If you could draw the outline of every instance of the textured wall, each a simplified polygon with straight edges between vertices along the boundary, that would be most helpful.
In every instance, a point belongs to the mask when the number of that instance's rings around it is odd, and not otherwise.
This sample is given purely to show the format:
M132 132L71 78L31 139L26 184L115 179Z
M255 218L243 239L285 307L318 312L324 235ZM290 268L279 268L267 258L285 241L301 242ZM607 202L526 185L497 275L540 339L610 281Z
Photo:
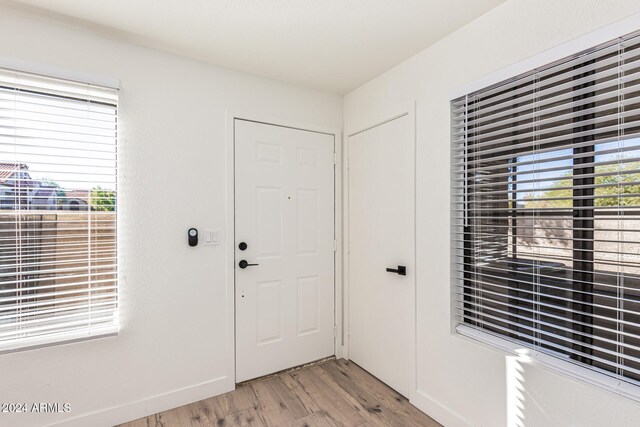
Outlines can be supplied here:
M449 217L450 135L449 98L454 89L550 48L640 11L640 2L628 0L510 0L408 60L344 97L345 135L404 111L410 102L417 101L417 253L418 399L416 403L446 424L495 427L506 425L545 426L636 426L640 404L581 382L520 361L502 352L453 335L450 312L449 255L450 238Z
M78 426L112 424L132 416L141 416L140 410L151 413L226 390L233 381L231 368L232 349L227 346L233 325L228 322L227 296L231 291L232 280L225 275L233 254L226 251L227 193L226 111L249 111L337 128L341 128L341 97L299 88L242 73L235 72L129 44L76 27L0 7L0 59L14 59L83 74L120 79L118 170L119 177L120 301L122 330L120 336L23 352L0 355L0 402L70 402L72 411L66 414L0 415L0 425L42 425L105 410L89 421L77 421ZM221 246L189 248L186 242L186 230L190 227L223 231Z

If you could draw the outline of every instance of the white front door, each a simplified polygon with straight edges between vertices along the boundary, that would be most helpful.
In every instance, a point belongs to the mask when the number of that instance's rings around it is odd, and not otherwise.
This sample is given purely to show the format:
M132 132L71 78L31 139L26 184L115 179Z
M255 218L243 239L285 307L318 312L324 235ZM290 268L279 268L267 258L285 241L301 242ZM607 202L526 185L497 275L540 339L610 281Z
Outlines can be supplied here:
M414 144L411 115L406 115L352 136L348 138L349 167L349 358L405 396L409 396L414 333L413 307L415 303L414 224ZM401 270L406 267L406 276L386 269Z
M235 119L235 233L236 381L240 382L334 355L334 136L325 134Z

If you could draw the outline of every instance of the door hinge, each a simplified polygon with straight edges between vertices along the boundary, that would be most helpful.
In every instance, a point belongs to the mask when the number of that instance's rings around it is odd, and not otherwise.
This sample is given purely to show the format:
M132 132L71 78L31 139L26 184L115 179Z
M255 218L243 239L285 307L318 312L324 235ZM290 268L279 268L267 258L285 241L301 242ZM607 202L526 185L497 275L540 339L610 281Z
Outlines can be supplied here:
M338 240L334 239L334 252L338 251L337 250L337 241Z
M334 332L333 330L334 334L334 338L338 337L337 336L337 325L334 325Z
M338 164L337 163L337 153L334 152L334 157L333 155L334 159L334 165Z

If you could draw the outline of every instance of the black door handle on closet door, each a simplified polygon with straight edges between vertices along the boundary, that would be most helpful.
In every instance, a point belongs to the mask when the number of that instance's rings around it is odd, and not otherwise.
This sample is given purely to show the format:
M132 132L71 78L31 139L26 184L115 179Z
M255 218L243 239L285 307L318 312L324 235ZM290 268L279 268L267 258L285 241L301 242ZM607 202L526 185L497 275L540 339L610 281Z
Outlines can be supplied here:
M386 268L386 270L387 272L396 273L399 275L404 276L406 276L406 266L399 265L398 264L397 269L390 268Z

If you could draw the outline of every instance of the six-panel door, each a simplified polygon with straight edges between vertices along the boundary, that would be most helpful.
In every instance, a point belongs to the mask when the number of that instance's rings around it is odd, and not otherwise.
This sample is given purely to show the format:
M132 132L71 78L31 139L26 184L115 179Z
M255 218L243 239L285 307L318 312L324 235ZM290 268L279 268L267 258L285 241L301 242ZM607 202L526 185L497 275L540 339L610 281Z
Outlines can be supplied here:
M235 178L236 380L240 382L334 355L334 136L330 135L235 119ZM246 243L246 249L240 250L240 242Z

